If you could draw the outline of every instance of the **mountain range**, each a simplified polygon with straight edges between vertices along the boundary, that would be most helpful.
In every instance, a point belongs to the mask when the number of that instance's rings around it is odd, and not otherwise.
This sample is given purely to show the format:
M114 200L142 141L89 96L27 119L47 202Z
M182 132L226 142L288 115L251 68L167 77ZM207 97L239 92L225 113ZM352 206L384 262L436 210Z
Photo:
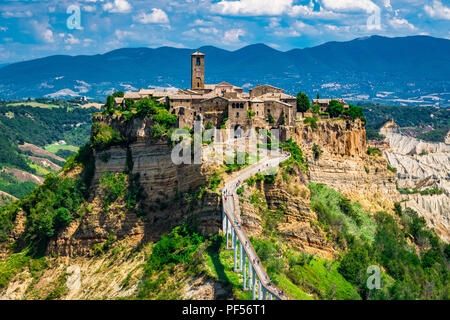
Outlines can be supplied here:
M16 99L47 96L52 97L83 96L103 100L107 94L115 90L131 90L152 87L170 87L185 88L190 86L190 54L197 50L206 54L206 83L217 83L224 81L246 88L260 84L268 83L286 89L289 94L304 90L311 98L320 93L321 97L344 97L351 101L372 101L392 104L450 106L449 88L450 84L450 40L421 36L390 38L378 36L373 36L345 42L329 42L315 47L282 52L263 44L250 45L235 51L227 51L210 45L194 49L184 49L168 47L152 48L125 48L90 56L82 55L78 56L58 55L6 65L0 68L0 99Z

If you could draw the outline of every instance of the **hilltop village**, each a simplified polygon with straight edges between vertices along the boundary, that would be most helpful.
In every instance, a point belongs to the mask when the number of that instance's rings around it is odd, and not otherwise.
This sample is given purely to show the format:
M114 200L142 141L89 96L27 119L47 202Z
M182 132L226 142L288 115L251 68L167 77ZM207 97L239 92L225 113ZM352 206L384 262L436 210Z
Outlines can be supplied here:
M114 102L115 108L126 107L127 100L137 101L144 98L154 98L160 103L165 104L171 114L177 115L177 124L179 128L185 127L192 128L195 121L200 120L217 128L238 129L277 127L281 125L292 127L297 121L314 115L309 112L297 112L297 97L285 93L283 89L270 85L258 85L246 92L240 87L224 82L217 84L205 84L205 54L198 52L191 54L191 88L172 92L165 91L163 92L150 89L142 89L137 92L127 92L120 97L115 97ZM331 102L338 102L344 110L350 108L342 99L333 100L329 99L313 99L313 105L321 118L330 116L327 112Z

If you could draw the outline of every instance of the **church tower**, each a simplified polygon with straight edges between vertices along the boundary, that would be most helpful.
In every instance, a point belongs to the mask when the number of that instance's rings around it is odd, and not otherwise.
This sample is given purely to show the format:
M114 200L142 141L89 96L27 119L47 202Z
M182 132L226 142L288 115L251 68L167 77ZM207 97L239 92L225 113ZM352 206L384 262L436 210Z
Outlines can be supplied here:
M191 89L195 90L198 89L204 89L205 81L205 54L198 52L196 52L191 55Z

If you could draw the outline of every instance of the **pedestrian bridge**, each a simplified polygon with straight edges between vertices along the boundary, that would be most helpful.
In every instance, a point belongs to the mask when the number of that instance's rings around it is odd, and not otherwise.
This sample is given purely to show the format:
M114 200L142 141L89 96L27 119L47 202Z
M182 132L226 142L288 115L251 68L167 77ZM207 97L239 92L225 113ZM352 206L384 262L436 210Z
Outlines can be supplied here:
M234 174L225 184L224 190L222 192L222 229L226 237L226 248L229 250L234 250L234 272L242 272L243 276L243 290L252 290L253 294L253 300L287 300L288 298L284 293L272 284L257 255L255 250L249 240L240 223L240 209L238 196L236 191L244 181L256 174L272 167L276 167L282 162L286 160L291 156L288 152L284 154L280 150L271 152L271 154L258 162Z

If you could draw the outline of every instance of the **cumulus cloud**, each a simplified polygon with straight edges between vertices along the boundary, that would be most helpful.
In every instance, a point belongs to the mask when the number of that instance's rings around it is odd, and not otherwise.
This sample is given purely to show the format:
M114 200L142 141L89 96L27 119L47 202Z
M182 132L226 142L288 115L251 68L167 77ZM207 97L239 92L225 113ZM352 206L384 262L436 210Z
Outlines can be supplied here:
M389 23L393 28L398 29L403 29L416 30L416 27L407 20L403 18L394 18L390 20Z
M322 0L323 6L328 9L333 11L344 12L366 12L368 13L373 12L380 8L376 4L369 0Z
M50 43L54 42L53 34L52 30L48 29L47 29L43 31L42 36L44 41Z
M114 2L109 2L103 5L103 9L106 11L113 13L127 13L131 11L131 6L127 0L114 0Z
M425 12L432 18L448 20L450 20L450 8L443 5L441 1L439 0L434 0L431 6L429 5L425 5L424 8Z
M245 30L244 30L240 28L236 28L238 29L233 29L225 31L223 39L225 43L233 43L240 42L240 37L245 35L246 34Z
M83 11L90 12L95 12L96 10L96 6L94 5L87 5L83 6Z
M73 45L75 44L79 44L80 42L80 40L76 38L71 34L68 34L68 37L63 41L67 44Z
M229 1L223 0L213 5L213 11L224 15L241 16L239 15L248 16L280 15L286 12L291 8L292 4L292 0L251 0Z
M140 12L137 16L132 19L136 21L143 24L167 24L169 23L169 19L166 13L162 10L161 9L153 8L151 13Z
M221 0L220 2L213 4L211 11L222 15L237 16L276 16L287 15L295 17L299 17L325 19L335 19L339 17L339 14L326 10L321 9L319 10L314 10L315 5L312 1L307 5L294 5L294 0L241 0L237 1Z

